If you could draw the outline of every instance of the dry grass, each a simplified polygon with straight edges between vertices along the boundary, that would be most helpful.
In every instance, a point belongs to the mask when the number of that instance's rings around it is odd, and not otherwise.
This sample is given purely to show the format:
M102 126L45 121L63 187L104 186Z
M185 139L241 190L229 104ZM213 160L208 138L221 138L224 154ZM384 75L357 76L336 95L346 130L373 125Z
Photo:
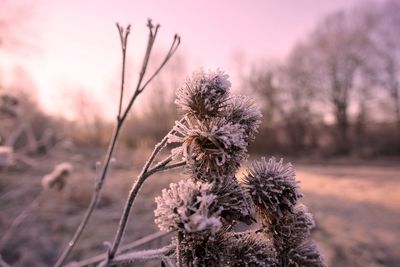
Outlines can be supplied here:
M340 166L298 165L297 168L302 190L305 194L305 202L314 214L318 224L314 236L331 266L345 267L356 266L397 266L400 262L400 253L397 249L400 245L400 197L397 193L400 189L400 167L392 166L379 167L375 166ZM79 153L56 149L44 157L35 159L38 164L34 169L4 170L0 173L0 233L4 233L13 218L40 193L40 178L50 171L55 164L64 161L70 161L74 164L75 170L68 183L66 190L61 193L45 192L42 196L41 205L33 211L26 221L21 225L2 253L4 259L14 266L48 266L54 263L58 254L69 238L80 219L88 203L94 182L95 171L94 164L105 151L99 150L80 150ZM135 152L125 151L118 153L104 190L102 200L91 220L70 260L78 260L105 251L104 241L111 241L115 233L124 202L131 184L149 151L140 150ZM129 223L125 242L132 241L158 230L153 221L154 197L173 180L178 180L182 178L177 172L157 174L146 182L136 203ZM159 266L159 262L149 262L140 266ZM152 247L160 246L165 240L151 242Z

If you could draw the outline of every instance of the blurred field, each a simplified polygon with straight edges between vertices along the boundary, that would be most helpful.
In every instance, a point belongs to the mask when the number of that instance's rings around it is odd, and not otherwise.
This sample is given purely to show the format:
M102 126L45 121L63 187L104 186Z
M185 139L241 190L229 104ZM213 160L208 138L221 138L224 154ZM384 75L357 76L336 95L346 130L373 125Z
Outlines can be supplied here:
M301 184L301 188L305 195L304 201L316 218L317 226L313 234L330 266L346 267L399 266L400 262L400 194L400 165L395 163L374 165L363 163L355 165L347 164L298 164L294 162ZM40 181L42 176L50 171L54 165L63 161L70 161L75 169L64 192L42 192L39 206L35 208L26 220L17 230L13 237L2 252L3 259L14 266L48 266L54 263L59 252L68 240L79 221L89 201L95 174L95 163L105 151L101 149L73 149L67 150L59 148L50 151L48 155L32 159L38 164L34 168L20 167L0 171L0 234L4 233L13 219L39 195L41 190ZM127 192L145 157L150 152L143 151L123 151L118 153L105 188L101 202L81 240L70 260L79 260L105 251L104 241L112 241ZM181 175L176 172L152 176L143 188L133 211L126 237L124 241L128 242L157 231L153 221L154 197L172 181L182 179ZM149 244L153 247L161 246L167 240L158 240ZM150 262L139 266L160 266L158 262Z

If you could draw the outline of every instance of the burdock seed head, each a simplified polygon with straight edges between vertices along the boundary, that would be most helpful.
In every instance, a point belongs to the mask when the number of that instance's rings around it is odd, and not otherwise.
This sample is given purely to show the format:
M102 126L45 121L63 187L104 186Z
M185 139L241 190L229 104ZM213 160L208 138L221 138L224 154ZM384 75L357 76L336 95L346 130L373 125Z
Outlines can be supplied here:
M181 181L177 184L174 183L170 184L170 188L162 190L162 196L156 198L157 207L155 211L155 221L161 230L177 230L188 233L203 232L209 232L213 234L222 227L220 216L222 209L217 205L216 196L210 192L212 185L208 183L194 182L190 180L185 181Z
M177 98L175 102L183 111L200 119L217 116L221 110L228 98L231 85L230 81L228 80L229 76L218 69L216 72L210 71L206 73L202 71L197 72L189 79L186 82L177 92Z
M264 157L259 161L254 161L243 179L243 185L252 198L259 211L268 215L281 217L285 211L289 211L296 203L298 199L302 196L298 190L297 183L295 179L295 173L291 165L292 164L283 164L283 160L277 161L273 157L267 161Z
M270 234L273 239L273 242L276 248L280 251L286 250L290 248L294 248L303 242L309 239L311 234L311 229L315 227L315 223L311 213L307 212L305 205L299 205L294 208L293 212L287 212L281 217L273 217L269 218L269 224L267 230Z
M193 121L188 119L186 125L178 121L174 127L175 133L169 137L169 142L181 142L183 156L187 162L187 166L191 172L198 180L209 181L207 177L223 177L227 175L233 176L240 163L247 155L247 145L245 129L240 124L236 123L230 122L222 118L213 118L206 121Z

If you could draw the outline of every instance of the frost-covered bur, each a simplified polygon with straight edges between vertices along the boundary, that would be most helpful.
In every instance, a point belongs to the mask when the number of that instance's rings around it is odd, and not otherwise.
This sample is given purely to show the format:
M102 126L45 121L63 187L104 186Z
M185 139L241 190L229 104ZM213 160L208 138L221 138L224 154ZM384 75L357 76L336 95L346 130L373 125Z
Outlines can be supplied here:
M238 234L231 232L220 232L214 236L188 236L183 239L180 247L182 260L184 266L193 267L213 266L236 267L248 267L252 266L267 267L277 267L277 254L271 242L262 235L254 232L243 234Z
M302 196L298 189L294 171L289 163L284 165L282 160L276 161L273 157L267 161L263 158L259 161L254 161L243 180L244 186L252 198L258 212L258 218L263 226L266 234L270 237L279 256L279 266L302 267L302 266L319 267L326 266L316 247L310 240L310 232L315 224L311 214L308 213L305 206L297 203L298 199Z
M245 222L249 221L250 211L249 201L245 196L243 191L239 185L235 180L231 179L222 183L211 183L195 182L191 180L181 181L177 184L174 183L170 184L170 188L162 190L162 196L156 198L157 207L155 211L155 221L159 228L166 231L177 230L184 233L194 233L204 231L214 234L225 224L230 224L237 219Z
M188 118L185 123L177 122L174 129L176 132L169 137L169 142L177 142L182 143L181 150L184 158L187 162L187 166L193 176L202 181L210 181L210 177L214 177L233 176L241 162L247 155L247 144L245 130L240 124L229 122L222 118L211 118L210 120L202 121L197 120L193 122Z
M219 230L222 226L220 215L222 208L217 205L216 196L212 193L210 191L212 185L205 183L189 181L180 181L178 184L172 183L169 189L163 189L162 196L156 198L157 207L155 211L155 223L159 226L160 230L164 230L168 231L175 230L191 233L203 231L210 231L212 234Z
M252 198L259 211L263 214L276 216L281 217L285 212L290 211L297 201L302 196L298 189L298 183L295 179L295 173L291 165L292 164L283 164L283 160L278 161L274 158L269 159L268 162L264 157L259 161L254 161L249 169L243 180L243 185Z
M207 72L201 71L194 73L192 77L186 81L186 82L177 92L177 98L175 102L184 112L195 116L200 119L217 116L226 103L231 85L230 81L228 80L229 76L221 71L217 70L216 72Z
M64 187L66 183L66 179L71 173L73 169L73 167L70 163L64 162L55 166L52 172L44 176L41 181L43 189L55 189L59 191L61 191Z

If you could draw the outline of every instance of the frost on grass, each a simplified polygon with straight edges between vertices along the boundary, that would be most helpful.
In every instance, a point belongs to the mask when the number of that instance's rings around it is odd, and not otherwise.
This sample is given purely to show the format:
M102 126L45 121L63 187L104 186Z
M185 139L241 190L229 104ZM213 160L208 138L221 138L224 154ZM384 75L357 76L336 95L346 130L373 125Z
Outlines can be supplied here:
M187 180L171 185L169 189L164 189L161 197L157 197L156 222L161 230L178 231L176 256L183 266L272 266L277 267L326 266L315 245L310 240L311 230L315 224L312 216L298 200L302 197L292 166L272 158L253 162L240 183L236 178L237 172L244 160L248 157L247 146L254 139L261 121L261 113L248 96L229 96L230 83L224 73L218 71L208 73L198 72L178 90L176 103L185 113L183 119L176 123L168 138L168 142L178 144L171 152L174 157L182 157L186 162ZM256 221L261 229L239 232L234 231L236 222L251 224Z

